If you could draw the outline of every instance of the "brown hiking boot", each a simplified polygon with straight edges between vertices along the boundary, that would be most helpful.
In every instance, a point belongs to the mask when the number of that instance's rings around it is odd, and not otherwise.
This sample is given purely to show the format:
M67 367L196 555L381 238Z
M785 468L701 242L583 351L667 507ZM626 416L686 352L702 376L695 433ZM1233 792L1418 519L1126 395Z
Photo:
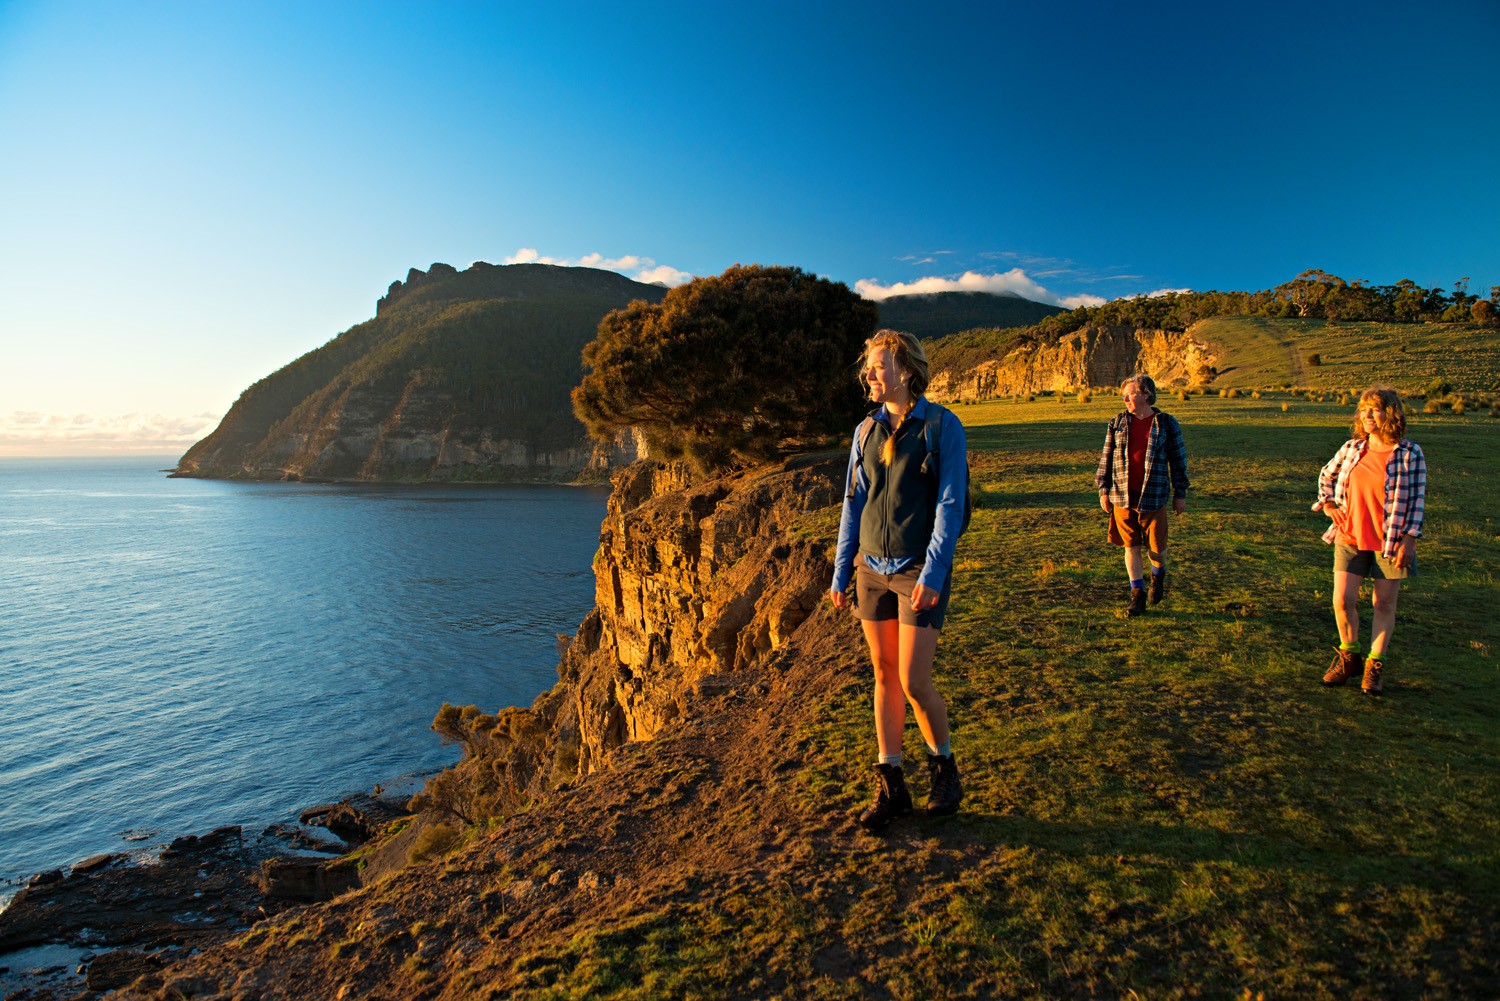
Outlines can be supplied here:
M1365 695L1379 696L1383 695L1383 661L1377 657L1371 656L1365 659L1363 669L1362 690Z
M893 819L910 815L913 811L913 803L900 765L876 764L877 795L874 803L860 814L858 821L865 829L873 832L883 830Z
M962 799L962 790L955 757L951 753L946 756L927 755L927 764L931 782L931 790L925 814L929 817L950 815L957 812Z
M1146 611L1147 599L1147 593L1145 589L1132 587L1130 600L1125 610L1126 616L1138 616Z
M1331 665L1322 678L1323 685L1334 686L1342 685L1346 680L1359 674L1361 670L1360 659L1354 650L1344 650L1340 648L1336 650L1336 655Z
M1164 569L1160 574L1150 574L1149 591L1149 604L1154 605L1160 603L1166 592L1165 582L1167 573Z

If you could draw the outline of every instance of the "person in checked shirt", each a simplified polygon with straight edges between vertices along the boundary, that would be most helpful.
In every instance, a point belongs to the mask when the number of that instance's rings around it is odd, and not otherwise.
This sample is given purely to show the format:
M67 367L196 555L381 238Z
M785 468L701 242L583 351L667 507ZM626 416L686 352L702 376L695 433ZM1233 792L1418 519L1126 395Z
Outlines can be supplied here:
M1333 605L1341 641L1332 664L1322 679L1325 685L1336 686L1359 674L1364 694L1382 696L1401 581L1416 575L1416 543L1422 532L1426 484L1426 463L1420 447L1405 437L1406 417L1397 391L1378 385L1361 394L1351 436L1319 474L1318 496L1312 510L1326 513L1332 522L1322 539L1334 546ZM1369 649L1362 662L1359 656L1359 591L1366 577L1373 579L1372 623Z
M1168 525L1167 504L1176 515L1184 513L1189 485L1185 445L1178 420L1156 408L1157 386L1149 375L1135 373L1122 383L1121 394L1126 409L1109 422L1096 474L1100 507L1111 516L1109 539L1124 548L1131 590L1126 615L1135 616L1146 611L1148 596L1142 549L1149 551L1150 571L1149 603L1159 603L1166 594Z

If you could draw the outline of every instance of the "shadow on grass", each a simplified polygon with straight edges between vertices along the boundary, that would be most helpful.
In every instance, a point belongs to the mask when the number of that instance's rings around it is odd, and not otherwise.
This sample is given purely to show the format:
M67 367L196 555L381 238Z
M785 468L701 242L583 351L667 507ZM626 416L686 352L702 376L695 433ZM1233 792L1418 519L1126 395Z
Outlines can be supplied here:
M1218 863L1292 872L1311 877L1331 877L1351 883L1385 887L1410 886L1439 893L1461 887L1469 894L1493 894L1500 877L1489 864L1371 849L1367 855L1349 839L1320 851L1302 843L1247 833L1218 831L1183 825L1163 825L1140 821L1109 825L1068 823L1040 820L1013 813L980 813L965 811L953 817L915 820L892 827L886 836L909 839L913 848L929 838L938 838L956 847L983 847L991 849L1026 847L1063 854L1078 859L1116 860L1120 855L1189 864Z

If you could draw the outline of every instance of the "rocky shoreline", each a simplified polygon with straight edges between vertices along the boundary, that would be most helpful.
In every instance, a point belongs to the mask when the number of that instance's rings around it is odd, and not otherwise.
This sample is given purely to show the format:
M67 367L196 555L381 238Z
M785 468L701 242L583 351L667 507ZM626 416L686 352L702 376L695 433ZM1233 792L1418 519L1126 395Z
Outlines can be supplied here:
M406 797L377 790L302 811L299 825L275 824L256 834L237 826L222 827L205 834L179 837L168 844L100 855L34 875L0 913L0 997L8 1001L85 1001L154 973L192 953L242 933L257 922L301 904L327 899L357 884L357 867L338 863L406 813Z

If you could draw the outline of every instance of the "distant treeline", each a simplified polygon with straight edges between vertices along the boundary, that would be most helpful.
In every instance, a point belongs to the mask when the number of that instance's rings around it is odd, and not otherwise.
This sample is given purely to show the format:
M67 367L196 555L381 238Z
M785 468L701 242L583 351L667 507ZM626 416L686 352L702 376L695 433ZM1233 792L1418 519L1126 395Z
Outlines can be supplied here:
M1124 326L1139 329L1185 330L1197 321L1220 316L1258 316L1403 323L1436 322L1474 322L1492 325L1500 308L1500 286L1492 287L1484 300L1468 291L1468 277L1455 282L1451 293L1437 287L1425 289L1407 278L1393 285L1373 286L1359 280L1349 281L1314 268L1273 289L1256 292L1190 292L1121 299L1053 315L1027 327L970 330L929 342L926 350L935 369L962 369L999 356L1027 343L1052 343L1067 334L1089 326Z

